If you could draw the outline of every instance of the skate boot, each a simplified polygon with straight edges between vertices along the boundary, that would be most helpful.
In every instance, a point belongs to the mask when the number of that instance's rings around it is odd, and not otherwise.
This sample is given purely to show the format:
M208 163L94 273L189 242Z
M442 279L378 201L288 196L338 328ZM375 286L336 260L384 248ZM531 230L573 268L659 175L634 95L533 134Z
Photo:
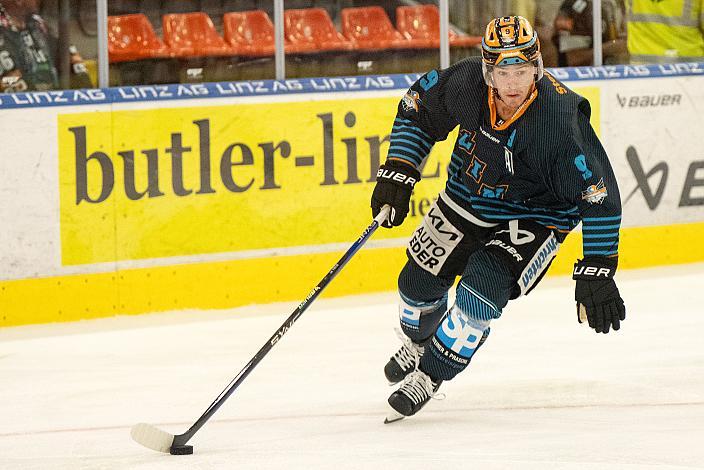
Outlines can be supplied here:
M404 417L411 416L418 412L430 399L434 397L438 389L442 382L442 380L435 382L425 373L419 369L417 369L408 375L399 389L392 393L388 400L389 405L398 413ZM391 418L386 421L391 422Z
M419 344L415 343L399 329L395 329L397 335L402 342L402 346L390 359L384 367L384 373L391 386L403 380L410 373L417 368L424 351L424 347Z

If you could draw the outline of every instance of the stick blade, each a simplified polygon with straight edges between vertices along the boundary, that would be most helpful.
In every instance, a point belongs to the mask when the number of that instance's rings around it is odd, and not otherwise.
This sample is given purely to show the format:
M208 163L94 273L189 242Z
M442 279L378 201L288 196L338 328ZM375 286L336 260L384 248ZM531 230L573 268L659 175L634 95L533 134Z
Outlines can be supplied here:
M130 433L133 440L144 447L160 452L169 453L174 439L174 435L159 429L152 425L144 423L138 423L132 427Z

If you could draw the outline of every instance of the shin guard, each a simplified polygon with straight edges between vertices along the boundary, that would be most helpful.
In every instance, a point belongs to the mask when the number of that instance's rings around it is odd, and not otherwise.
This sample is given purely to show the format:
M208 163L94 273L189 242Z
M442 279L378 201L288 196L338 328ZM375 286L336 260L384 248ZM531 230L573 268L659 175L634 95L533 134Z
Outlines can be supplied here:
M448 313L425 348L425 353L421 359L420 368L431 376L435 380L450 380L467 367L475 353L488 337L490 330L488 320L480 319L466 313L454 305Z
M432 336L446 311L447 307L447 295L434 302L415 302L400 294L399 311L400 324L404 333L416 343L420 343Z

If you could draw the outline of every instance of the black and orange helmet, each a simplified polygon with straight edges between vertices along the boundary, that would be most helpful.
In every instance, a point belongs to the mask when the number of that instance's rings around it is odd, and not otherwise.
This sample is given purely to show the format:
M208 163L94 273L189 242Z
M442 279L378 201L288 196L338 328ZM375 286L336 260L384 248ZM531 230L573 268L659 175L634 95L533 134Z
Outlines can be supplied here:
M487 26L482 42L482 56L486 82L491 86L491 78L488 73L494 67L531 63L536 67L536 81L540 80L544 72L539 40L536 32L526 18L519 16L507 16L494 19Z

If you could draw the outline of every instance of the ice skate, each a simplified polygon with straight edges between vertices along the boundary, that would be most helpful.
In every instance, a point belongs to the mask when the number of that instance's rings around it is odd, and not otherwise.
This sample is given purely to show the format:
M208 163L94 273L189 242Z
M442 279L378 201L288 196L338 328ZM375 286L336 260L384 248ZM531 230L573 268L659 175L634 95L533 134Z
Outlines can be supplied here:
M397 335L402 342L400 349L390 358L384 368L385 375L390 385L394 385L400 382L414 370L416 369L424 352L424 348L422 345L415 343L399 329L395 329Z
M442 382L442 380L435 382L426 374L420 370L416 369L406 377L403 383L399 389L392 393L387 401L395 412L386 418L385 423L390 423L415 414L432 398L434 397Z

